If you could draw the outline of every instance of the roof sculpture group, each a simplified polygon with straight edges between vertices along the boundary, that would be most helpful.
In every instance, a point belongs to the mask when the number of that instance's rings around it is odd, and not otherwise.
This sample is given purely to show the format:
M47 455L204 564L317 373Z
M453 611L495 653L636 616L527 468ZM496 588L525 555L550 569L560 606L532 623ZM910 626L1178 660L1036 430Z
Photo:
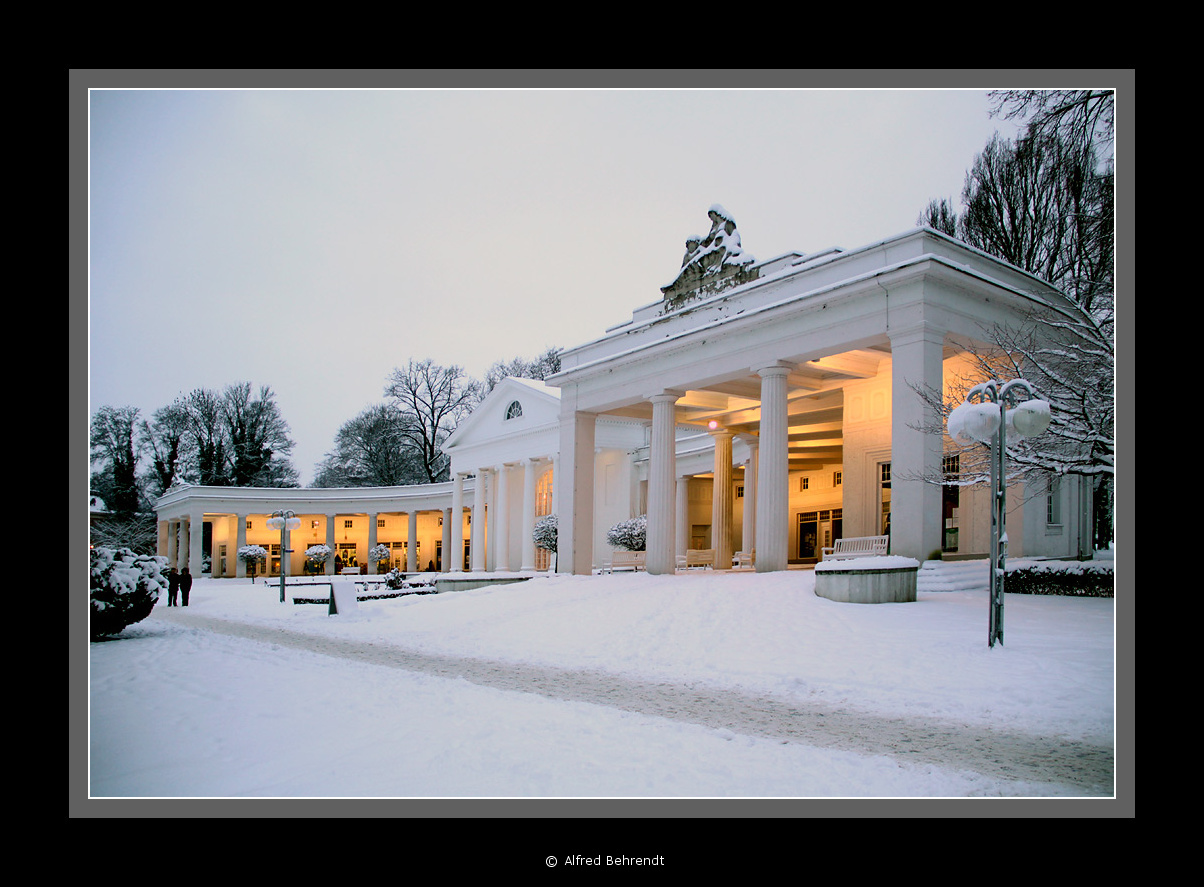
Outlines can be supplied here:
M715 204L707 211L712 224L706 237L691 237L686 242L686 251L679 274L673 282L661 289L664 296L665 310L673 310L693 299L713 294L757 278L758 274L752 266L755 261L754 257L743 252L740 236L734 220L721 205Z

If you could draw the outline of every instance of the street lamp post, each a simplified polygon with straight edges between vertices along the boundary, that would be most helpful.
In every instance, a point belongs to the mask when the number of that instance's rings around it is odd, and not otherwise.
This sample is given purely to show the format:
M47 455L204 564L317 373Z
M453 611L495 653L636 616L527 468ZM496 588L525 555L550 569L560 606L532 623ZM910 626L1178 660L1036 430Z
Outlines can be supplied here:
M266 523L268 529L279 529L281 533L280 601L282 604L286 601L285 589L286 565L288 560L287 555L292 552L286 546L288 530L295 529L300 526L300 521L292 510L280 510L272 513Z
M989 603L988 646L993 647L996 641L1003 644L1004 590L1008 538L1006 530L1006 438L1009 430L1022 437L1032 437L1044 433L1050 422L1050 404L1037 396L1033 388L1026 380L1017 378L1003 384L993 380L976 385L967 394L965 401L953 410L948 417L949 437L961 443L980 442L990 446L991 501L990 596Z

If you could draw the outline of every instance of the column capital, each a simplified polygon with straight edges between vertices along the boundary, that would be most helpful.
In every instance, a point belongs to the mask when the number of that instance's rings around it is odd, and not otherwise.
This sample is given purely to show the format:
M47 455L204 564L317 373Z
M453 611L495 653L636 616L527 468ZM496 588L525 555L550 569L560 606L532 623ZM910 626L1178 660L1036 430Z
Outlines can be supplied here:
M674 402L687 394L684 390L672 389L663 389L645 396L645 399L653 403L662 402Z
M772 376L786 376L796 368L796 364L788 361L776 360L753 365L750 370L761 377Z

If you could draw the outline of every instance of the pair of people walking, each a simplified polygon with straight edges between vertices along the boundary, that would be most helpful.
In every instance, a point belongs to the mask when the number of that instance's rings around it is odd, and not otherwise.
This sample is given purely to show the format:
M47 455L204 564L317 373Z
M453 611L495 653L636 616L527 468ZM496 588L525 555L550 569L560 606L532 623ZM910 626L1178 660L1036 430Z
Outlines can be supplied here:
M193 578L186 566L180 574L173 566L168 573L168 607L181 605L176 601L182 599L182 606L188 606L190 591L192 586Z

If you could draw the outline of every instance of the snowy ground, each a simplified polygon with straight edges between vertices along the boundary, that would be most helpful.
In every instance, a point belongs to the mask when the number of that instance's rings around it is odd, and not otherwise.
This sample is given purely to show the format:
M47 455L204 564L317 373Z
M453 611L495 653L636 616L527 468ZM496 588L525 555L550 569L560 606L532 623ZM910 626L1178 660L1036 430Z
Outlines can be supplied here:
M998 749L990 766L974 767L952 747L959 737L976 749L1036 738L1048 745L1110 751L1114 741L1114 600L1008 595L1004 645L988 649L984 562L929 575L916 603L872 605L834 603L814 596L812 571L538 577L523 584L365 602L350 614L330 616L324 606L278 603L279 585L198 578L188 609L157 606L151 617L112 640L90 644L90 798L820 798L1109 797L1113 789L1010 767ZM901 723L921 728L920 755L886 754L873 737ZM806 715L826 712L851 741L807 741ZM788 726L743 726L743 718L766 707L781 708ZM456 659L476 660L459 672Z

